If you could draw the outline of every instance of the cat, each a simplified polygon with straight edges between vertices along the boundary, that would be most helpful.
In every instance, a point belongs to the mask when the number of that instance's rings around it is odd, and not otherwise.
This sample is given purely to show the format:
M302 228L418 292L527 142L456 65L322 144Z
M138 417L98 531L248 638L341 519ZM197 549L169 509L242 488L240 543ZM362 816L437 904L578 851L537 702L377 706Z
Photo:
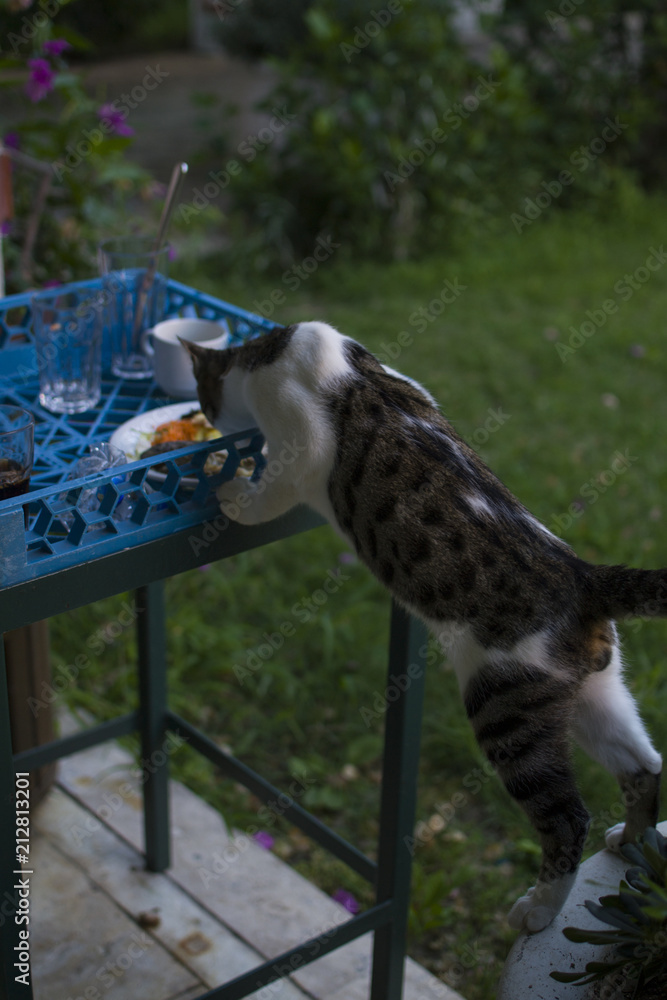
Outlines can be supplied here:
M424 621L441 644L456 673L466 711L483 752L534 825L542 845L542 862L536 884L513 905L508 918L511 926L533 933L544 929L560 911L573 885L589 826L589 816L577 790L570 757L571 734L590 755L615 775L626 798L626 820L606 832L606 846L616 850L657 822L662 761L652 745L624 681L615 619L667 614L667 570L651 571L589 564L539 522L495 476L441 414L433 397L415 381L383 365L363 346L324 323L312 321L281 328L219 352L182 340L191 357L200 404L208 420L224 434L258 426L267 441L269 463L288 440L299 442L298 456L268 482L232 479L216 491L224 514L244 524L259 524L304 502L325 517L404 607Z

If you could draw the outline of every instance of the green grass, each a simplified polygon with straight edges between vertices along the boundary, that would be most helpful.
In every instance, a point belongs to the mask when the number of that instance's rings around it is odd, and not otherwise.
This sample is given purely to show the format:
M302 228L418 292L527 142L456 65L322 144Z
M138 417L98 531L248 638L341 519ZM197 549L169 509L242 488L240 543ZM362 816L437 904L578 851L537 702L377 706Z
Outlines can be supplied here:
M667 261L627 298L613 286L641 266L667 230L667 203L655 198L607 220L547 212L520 236L511 229L445 257L388 266L328 260L293 293L281 279L219 272L214 262L182 268L175 276L251 309L278 288L286 297L276 315L283 322L320 317L392 359L393 365L427 385L454 424L529 508L589 560L655 567L667 563L665 427L667 423L665 336L667 324ZM347 561L344 546L328 527L314 532L168 581L170 682L173 706L279 785L289 786L295 774L307 777L299 800L372 854L376 837L381 719L367 728L359 711L383 691L389 606L387 596L361 564ZM489 777L465 719L453 674L439 661L428 674L418 811L421 823L435 816L433 835L415 852L411 952L470 1000L491 998L512 939L504 917L513 900L533 881L539 862L535 834L495 778ZM661 752L667 751L663 719L667 705L666 626L654 621L623 626L629 680ZM127 629L82 671L78 687L66 689L68 702L107 718L135 701L132 631ZM276 817L263 814L264 826L276 836L275 850L330 892L342 885L368 904L367 887ZM172 757L174 773L223 810L228 820L243 828L256 823L256 803L184 748ZM52 627L55 667L72 661L87 638L117 615L121 597L56 618ZM600 767L577 755L581 786L596 823L586 853L601 848L603 826L616 820L620 797L614 782ZM556 349L609 299L619 308L564 362ZM420 331L409 317L435 300L448 280L467 287ZM348 577L314 614L305 604L332 568ZM291 635L279 644L281 625Z

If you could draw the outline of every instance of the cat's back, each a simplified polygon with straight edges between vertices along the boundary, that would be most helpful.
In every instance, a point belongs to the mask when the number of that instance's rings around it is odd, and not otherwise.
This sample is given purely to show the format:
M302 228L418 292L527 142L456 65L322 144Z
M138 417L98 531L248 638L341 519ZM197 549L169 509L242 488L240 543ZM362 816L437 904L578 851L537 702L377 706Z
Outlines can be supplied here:
M387 369L361 346L350 340L341 348L348 365L347 377L330 389L328 402L338 445L329 480L329 496L339 525L380 580L405 602L431 620L476 621L480 634L491 632L510 641L511 620L537 625L542 620L546 597L558 605L567 600L573 554L533 517L462 439L422 387Z

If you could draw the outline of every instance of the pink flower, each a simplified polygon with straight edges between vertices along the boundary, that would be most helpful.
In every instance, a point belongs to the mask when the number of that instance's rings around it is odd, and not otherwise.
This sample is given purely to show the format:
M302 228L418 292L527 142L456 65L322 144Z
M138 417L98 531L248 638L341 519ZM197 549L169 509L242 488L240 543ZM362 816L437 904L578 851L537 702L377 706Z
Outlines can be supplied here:
M53 88L53 82L55 73L48 62L43 59L31 59L27 61L30 72L30 77L25 86L25 91L31 101L37 102L43 99Z
M109 130L121 136L130 136L134 134L134 130L129 126L125 124L125 113L114 107L114 104L105 104L99 108L97 114Z
M353 895L345 889L339 888L332 894L332 898L343 906L349 913L354 914L358 913L360 908L359 904Z
M253 834L253 840L261 847L269 851L273 847L274 839L267 831L258 831Z
M54 39L45 41L42 47L44 52L49 55L56 57L61 55L64 50L71 47L70 43L64 39Z

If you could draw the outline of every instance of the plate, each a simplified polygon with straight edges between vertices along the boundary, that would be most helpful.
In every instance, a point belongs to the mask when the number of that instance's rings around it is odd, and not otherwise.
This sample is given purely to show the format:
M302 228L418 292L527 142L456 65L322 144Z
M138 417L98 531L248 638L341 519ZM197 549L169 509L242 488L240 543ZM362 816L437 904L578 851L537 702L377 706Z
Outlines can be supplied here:
M153 409L135 416L118 427L110 437L110 443L124 452L129 463L139 459L140 453L151 446L150 437L157 427L172 420L176 420L193 411L200 411L201 407L198 400L183 402Z

